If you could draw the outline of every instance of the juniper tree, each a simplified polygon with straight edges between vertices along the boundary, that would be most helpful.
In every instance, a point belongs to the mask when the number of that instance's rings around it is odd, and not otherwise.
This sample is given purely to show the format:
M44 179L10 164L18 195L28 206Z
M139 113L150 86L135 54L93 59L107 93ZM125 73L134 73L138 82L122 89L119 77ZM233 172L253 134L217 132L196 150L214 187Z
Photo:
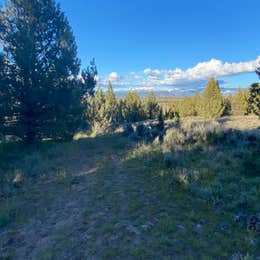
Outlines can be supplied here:
M202 106L201 113L205 118L218 118L222 116L225 108L224 106L223 99L220 88L219 87L218 81L213 78L211 78L202 94L201 102Z
M67 19L58 4L53 0L6 0L5 7L0 10L0 38L4 54L7 58L8 70L12 70L12 76L15 81L8 85L12 92L13 104L16 104L12 112L15 119L16 127L20 131L16 134L26 141L31 142L36 138L48 137L57 138L61 138L71 136L80 123L82 116L83 107L81 101L82 96L88 92L92 94L92 87L90 83L96 80L91 71L83 71L81 81L77 80L80 67L80 62L77 56L77 49L74 37L70 26ZM96 67L91 65L91 69Z
M182 117L184 117L196 115L194 106L192 98L188 97L186 97L180 102L179 107L179 115Z
M127 122L134 122L141 121L145 119L145 113L143 104L141 99L136 91L129 91L126 96L125 101L124 112L123 110L124 117Z
M114 123L117 121L118 107L117 100L112 87L111 82L108 83L108 88L105 97L105 118L108 123L109 124Z
M148 119L156 119L158 115L160 108L158 103L156 99L156 97L153 91L151 91L145 101L145 111Z
M101 126L103 125L103 123L105 115L105 94L101 87L102 86L98 86L98 88L95 95L94 102L94 115L93 120Z
M238 88L237 92L234 96L233 94L231 105L232 105L232 110L237 113L245 115L248 114L249 110L248 97L248 90L244 90L240 88Z

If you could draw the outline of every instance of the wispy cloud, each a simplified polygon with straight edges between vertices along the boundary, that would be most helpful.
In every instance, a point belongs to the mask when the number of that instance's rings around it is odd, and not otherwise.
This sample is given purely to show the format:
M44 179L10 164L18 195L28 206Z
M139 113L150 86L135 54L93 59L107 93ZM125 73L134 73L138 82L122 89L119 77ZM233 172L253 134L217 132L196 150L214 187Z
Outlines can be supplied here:
M204 84L210 77L214 77L218 78L226 76L230 76L245 73L254 72L258 65L260 61L260 56L254 60L247 61L243 62L233 63L225 62L213 58L209 61L201 62L197 64L193 67L183 70L179 68L175 68L170 70L163 70L147 68L142 71L129 73L129 75L123 76L116 72L112 72L105 78L100 79L100 84L106 85L108 81L112 82L114 86L120 87L120 90L125 89L140 89L140 90L153 88L165 90L166 89L180 89L185 88L186 92L188 87L194 86L197 84ZM227 85L229 83L225 82L223 84Z

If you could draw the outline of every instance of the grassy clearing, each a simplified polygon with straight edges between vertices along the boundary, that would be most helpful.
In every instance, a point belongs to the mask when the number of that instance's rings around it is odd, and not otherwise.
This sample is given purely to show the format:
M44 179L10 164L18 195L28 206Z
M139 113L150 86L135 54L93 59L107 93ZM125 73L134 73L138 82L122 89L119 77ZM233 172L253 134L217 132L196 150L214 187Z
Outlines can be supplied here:
M80 140L66 143L45 142L30 148L12 144L2 146L1 158L0 229L0 256L4 258L63 259L67 258L128 259L148 259L161 258L168 259L221 258L259 256L259 237L254 225L250 225L253 216L259 213L259 132L257 123L253 129L226 131L231 121L233 126L239 123L233 119L204 123L186 119L180 127L167 130L163 142L145 143L139 138L134 141L120 133L92 138L80 136ZM239 118L240 126L243 126L243 118ZM253 127L248 122L244 122L245 126Z

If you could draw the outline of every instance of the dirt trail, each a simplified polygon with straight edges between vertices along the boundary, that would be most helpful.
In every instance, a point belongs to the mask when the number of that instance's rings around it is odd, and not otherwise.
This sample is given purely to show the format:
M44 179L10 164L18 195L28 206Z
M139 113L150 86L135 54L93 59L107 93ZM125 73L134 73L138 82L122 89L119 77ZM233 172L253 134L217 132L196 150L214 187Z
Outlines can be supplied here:
M114 244L122 235L122 228L127 226L125 219L127 204L126 193L124 189L127 177L123 170L119 156L107 154L108 149L104 149L103 153L104 163L101 167L104 170L99 172L99 167L81 170L74 173L78 181L69 187L57 192L48 206L44 200L38 201L30 206L37 207L40 213L33 216L20 227L10 227L0 232L0 256L18 259L67 259L98 258L102 257L102 248L105 243ZM80 158L79 163L83 162L85 158ZM77 165L74 168L80 169L82 166ZM106 162L109 162L109 168L107 168Z

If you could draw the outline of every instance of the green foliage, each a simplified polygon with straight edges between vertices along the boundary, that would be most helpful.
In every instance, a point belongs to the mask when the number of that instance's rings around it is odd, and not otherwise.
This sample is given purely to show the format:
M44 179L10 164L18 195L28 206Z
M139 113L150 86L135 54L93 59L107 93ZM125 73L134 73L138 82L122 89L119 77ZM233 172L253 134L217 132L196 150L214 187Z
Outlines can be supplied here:
M201 114L201 97L199 93L197 92L196 91L192 99L193 103L194 111L194 115L196 115L197 116Z
M82 71L81 79L77 79L80 63L77 57L77 49L74 37L70 26L67 19L59 6L53 0L39 1L34 0L30 1L24 0L7 0L5 7L1 9L0 16L0 38L4 46L3 51L5 58L6 71L5 76L9 77L8 84L0 85L2 94L4 87L9 94L10 92L12 97L10 109L5 112L5 131L9 134L16 135L29 142L31 142L37 138L66 138L73 135L74 132L80 125L82 118L83 107L81 101L83 95L92 95L95 84L95 76L97 73L94 61L87 70Z
M196 114L196 113L194 105L192 98L188 97L186 97L180 102L179 103L178 109L180 117L184 117L197 115Z
M145 113L144 106L141 99L136 91L129 91L125 99L125 104L123 113L124 117L127 122L134 122L141 121L145 119Z
M248 114L249 110L248 95L248 90L244 90L240 88L238 88L236 93L233 95L228 96L229 101L230 99L232 113L235 114L239 114L244 115Z
M145 101L145 105L146 117L149 119L156 119L158 115L159 111L160 110L159 105L156 99L156 97L153 91L151 91Z
M202 101L201 99L202 108L201 115L205 117L206 118L218 118L222 116L225 108L224 106L223 99L219 86L218 81L213 78L211 78L208 83L206 88L205 89L202 94Z
M111 84L109 81L108 87L105 98L105 121L109 123L107 124L111 124L117 122L118 116L118 104Z
M111 83L109 81L108 87L106 93L102 90L101 86L99 86L94 96L86 99L87 108L85 113L90 126L93 128L100 129L97 131L104 129L108 127L112 124L119 122L119 120L122 120L122 114L121 109L122 103L117 101L116 97L113 90Z
M223 116L226 116L231 115L232 111L232 109L231 100L229 96L228 97L224 97L223 101L224 103L224 109Z
M259 83L255 83L251 85L249 89L249 96L248 100L249 104L249 110L255 114L259 117L260 117L260 85Z

